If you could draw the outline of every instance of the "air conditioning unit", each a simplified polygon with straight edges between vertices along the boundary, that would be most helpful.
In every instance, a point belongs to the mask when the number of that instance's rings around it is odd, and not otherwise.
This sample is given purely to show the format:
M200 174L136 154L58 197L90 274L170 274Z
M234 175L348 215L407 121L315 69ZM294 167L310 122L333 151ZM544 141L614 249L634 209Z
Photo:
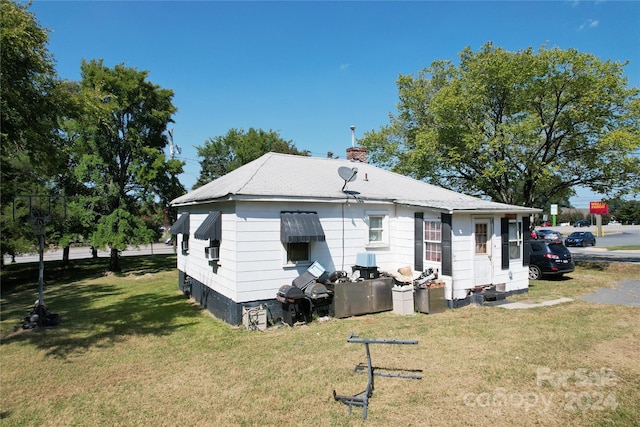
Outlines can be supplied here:
M206 253L207 258L211 260L219 260L219 247L208 247Z

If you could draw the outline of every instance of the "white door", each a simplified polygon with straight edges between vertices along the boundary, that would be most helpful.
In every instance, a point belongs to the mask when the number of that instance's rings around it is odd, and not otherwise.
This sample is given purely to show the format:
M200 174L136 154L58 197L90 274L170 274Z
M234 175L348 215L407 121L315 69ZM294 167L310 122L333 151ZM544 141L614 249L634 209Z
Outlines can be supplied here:
M474 284L477 286L484 285L488 285L492 283L491 236L492 236L491 223L489 219L476 219L474 222Z

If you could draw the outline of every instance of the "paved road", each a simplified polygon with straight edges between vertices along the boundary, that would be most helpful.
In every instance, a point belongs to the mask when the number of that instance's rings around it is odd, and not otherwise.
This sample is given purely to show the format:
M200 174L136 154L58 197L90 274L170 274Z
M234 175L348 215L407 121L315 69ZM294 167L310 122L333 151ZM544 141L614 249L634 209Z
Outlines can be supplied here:
M609 251L604 247L609 246L619 246L640 245L640 226L623 225L608 225L602 227L603 235L596 238L597 242L596 246L584 248L580 247L570 247L569 249L574 256L574 259L580 261L608 261L631 262L640 262L640 250ZM570 226L559 226L557 227L546 227L562 233L564 239L570 234L575 231L590 231L596 235L596 226L577 228Z
M174 254L176 249L172 246L159 243L155 243L157 244L141 246L137 248L131 247L127 250L121 253L122 256L133 256L159 254ZM90 258L92 255L89 247L72 247L70 250L70 259L77 259ZM62 252L61 248L56 250L49 250L44 252L44 261L62 260ZM38 253L19 255L15 260L18 263L39 262L39 257ZM108 251L99 250L97 255L101 258L108 258L110 255ZM5 264L11 263L11 258L5 255L4 260Z

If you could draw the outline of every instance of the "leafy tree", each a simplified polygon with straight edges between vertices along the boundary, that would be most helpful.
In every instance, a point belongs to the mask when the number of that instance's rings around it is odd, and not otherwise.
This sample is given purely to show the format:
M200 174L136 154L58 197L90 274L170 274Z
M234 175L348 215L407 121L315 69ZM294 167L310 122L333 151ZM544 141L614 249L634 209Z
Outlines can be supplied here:
M640 200L625 200L621 198L607 200L609 207L609 211L612 217L624 224L640 224Z
M61 141L58 134L58 118L67 106L65 96L55 71L52 56L47 49L48 31L39 25L34 15L28 10L30 6L7 0L0 0L0 126L0 205L2 216L0 235L1 253L15 254L28 249L27 242L34 239L33 234L20 224L13 224L12 205L16 195L48 194L50 177L60 168Z
M640 101L638 88L628 88L623 69L626 64L601 60L593 55L570 50L540 48L536 54L531 48L510 53L487 42L477 53L466 47L461 53L459 66L449 61L438 61L415 75L401 75L397 82L399 92L398 113L391 116L390 123L379 130L366 133L360 144L368 148L371 161L394 170L441 186L511 204L545 207L554 201L565 205L575 186L583 186L600 193L621 194L640 191L640 161L635 154L640 146Z
M83 220L95 224L91 240L95 247L110 247L109 270L119 271L118 254L128 246L152 241L154 232L146 227L140 215L140 209L144 201L153 200L167 201L185 191L175 177L182 172L183 162L173 159L167 159L163 150L168 143L165 131L176 109L172 103L173 92L155 85L147 80L148 72L125 67L121 64L109 69L100 61L82 62L80 87L83 109L82 114L76 125L75 147L73 151L76 179L85 186L89 194L83 198L87 214Z
M241 166L254 160L266 153L273 152L309 156L309 150L298 150L293 143L280 137L278 133L272 130L266 131L259 129L250 128L247 132L242 129L230 129L226 135L208 139L203 146L196 147L198 156L202 158L200 162L201 170L198 180L194 186L194 189L222 176Z

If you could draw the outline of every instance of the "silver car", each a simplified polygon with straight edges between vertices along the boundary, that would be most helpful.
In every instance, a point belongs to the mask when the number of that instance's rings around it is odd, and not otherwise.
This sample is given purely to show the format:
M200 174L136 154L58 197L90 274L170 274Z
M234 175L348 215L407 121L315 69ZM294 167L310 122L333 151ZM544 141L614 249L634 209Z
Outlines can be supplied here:
M547 229L541 229L539 230L535 230L537 237L537 239L543 239L549 241L555 241L562 240L562 233L553 230Z

